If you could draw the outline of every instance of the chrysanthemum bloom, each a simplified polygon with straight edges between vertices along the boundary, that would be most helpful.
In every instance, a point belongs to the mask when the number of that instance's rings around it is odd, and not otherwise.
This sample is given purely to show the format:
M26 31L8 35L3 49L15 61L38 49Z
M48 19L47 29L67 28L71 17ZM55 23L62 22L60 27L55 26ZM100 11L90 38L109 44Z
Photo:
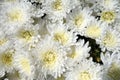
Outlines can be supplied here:
M58 43L53 41L49 36L45 36L47 37L41 41L38 45L36 54L34 54L37 60L37 66L38 64L37 69L37 71L39 71L41 75L41 71L42 73L42 75L43 73L46 78L47 75L51 75L56 78L62 74L64 71L65 73L65 67L66 55L66 51L63 49L62 48Z
M0 5L1 10L0 13L0 19L1 17L0 24L2 28L3 26L3 30L8 31L7 33L10 34L10 33L14 33L13 30L15 30L20 27L24 24L27 23L31 23L32 21L31 17L32 15L31 14L33 9L31 8L31 4L28 2L17 2L13 4L12 3Z
M40 38L40 36L38 32L39 28L39 26L35 25L37 26L33 26L32 24L26 24L28 25L24 25L17 30L16 32L17 33L13 35L13 37L15 45L16 50L18 48L19 50L20 46L22 48L23 47L27 49L27 50L31 50L34 46L35 48L35 44L37 44L37 43Z
M91 13L90 9L86 8L82 9L80 6L76 8L72 10L72 11L67 18L67 23L68 23L70 27L74 29L75 28L78 32L79 30L81 34L83 29L84 30L88 23L90 23L91 19L94 19L90 16L91 14Z
M102 8L101 12L102 11L100 14L101 17L100 20L109 24L113 23L115 21L119 18L120 18L119 15L119 4L117 3L120 3L116 0L101 0L101 3L103 4L100 4Z
M101 22L96 20L97 19L93 19L87 26L87 28L85 30L85 36L89 37L93 39L97 39L96 40L100 38L100 37L104 35L106 29L106 25L105 24Z
M48 25L48 31L51 35L53 40L57 42L58 42L64 46L70 46L73 41L73 31L68 31L68 26L67 26L60 22L61 23L57 23Z
M43 7L45 8L47 15L48 19L52 19L52 21L54 21L62 19L65 17L66 17L66 12L67 14L70 10L70 5L69 7L70 3L70 0L45 0L45 3L43 3Z
M101 47L103 50L107 49L108 51L112 51L119 50L119 45L120 47L119 43L120 45L120 36L118 31L114 29L109 29L105 32L107 33L103 36L101 38L100 42L99 42Z

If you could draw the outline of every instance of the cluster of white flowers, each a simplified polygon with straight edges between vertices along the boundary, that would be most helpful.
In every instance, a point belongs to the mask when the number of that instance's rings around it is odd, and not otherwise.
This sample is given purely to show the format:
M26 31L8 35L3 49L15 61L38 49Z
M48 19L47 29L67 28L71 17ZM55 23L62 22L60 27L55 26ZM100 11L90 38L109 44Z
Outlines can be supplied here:
M120 0L0 0L0 80L120 80Z

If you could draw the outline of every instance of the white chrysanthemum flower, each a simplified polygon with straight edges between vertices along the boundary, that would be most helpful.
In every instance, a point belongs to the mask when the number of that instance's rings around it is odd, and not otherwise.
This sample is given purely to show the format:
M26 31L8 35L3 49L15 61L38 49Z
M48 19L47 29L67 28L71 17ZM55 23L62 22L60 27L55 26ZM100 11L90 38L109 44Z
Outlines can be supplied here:
M103 77L102 75L103 79L104 80L119 80L120 78L120 56L119 52L113 52L110 56L110 53L106 52L105 54L101 54L101 61L102 59L104 69L103 70Z
M2 52L0 52L0 76L4 76L5 72L10 73L12 73L14 66L14 59L15 51L12 49L8 49Z
M40 75L42 71L42 75L43 73L46 78L47 75L51 75L56 78L65 72L65 67L66 55L66 51L62 49L62 47L57 43L52 40L51 37L47 36L45 37L47 38L45 38L39 43L37 49L36 47L37 51L38 52L33 52L38 54L33 54L36 55L37 59L37 63L38 67L37 66L37 71L40 71Z
M109 51L120 50L120 35L118 31L114 29L109 28L106 32L106 34L101 37L100 42L99 42L101 47L103 51L106 49ZM109 27L110 27L110 26L109 25Z
M47 27L49 32L53 38L53 40L60 43L65 46L70 46L73 41L73 31L71 30L72 31L68 31L68 26L63 24L64 23L57 23L53 24L49 24L48 27Z
M82 9L81 7L79 7L75 8L73 11L72 9L72 13L70 13L67 19L67 22L70 26L71 27L76 29L82 32L81 30L83 30L91 20L92 19L94 18L90 17L91 13L91 11L87 8Z
M24 27L19 28L15 35L13 37L15 42L13 43L15 43L15 47L16 49L22 47L24 47L25 49L25 47L29 50L34 47L35 47L35 44L39 41L40 37L39 32L38 34L39 26L38 25L34 26L31 24L32 25L29 24L27 25L22 26Z
M15 60L14 64L15 68L18 72L19 73L19 77L24 79L27 80L33 80L34 76L34 69L33 60L30 54L29 53L29 52L23 50L21 51L22 50L17 50L15 55L15 59L14 57Z
M102 36L104 35L106 29L106 25L105 24L101 22L96 20L97 19L93 19L90 23L91 24L88 24L86 29L85 30L85 34L86 36L94 39L98 39Z
M31 3L27 2L17 2L14 4L11 3L11 4L0 5L1 10L0 13L0 19L1 17L0 24L2 28L3 26L3 30L13 32L14 33L13 29L14 30L18 29L17 28L22 26L23 24L32 22L31 18L32 14L32 12Z
M67 67L76 66L76 64L80 63L81 60L86 58L90 56L89 51L90 51L90 47L88 47L89 43L87 42L86 44L84 40L79 40L78 42L71 46L71 50L70 53L66 54L68 55L68 60L66 64L69 66Z
M119 4L118 0L101 0L97 2L99 3L97 4L101 5L99 6L100 8L100 12L101 10L100 14L99 12L96 14L100 15L100 20L109 24L109 23L113 23L115 21L120 18L119 13L120 13Z
M85 59L79 63L74 69L68 72L67 71L65 77L66 75L66 79L64 80L102 80L101 75L101 68L102 70L101 66L94 63L93 62L90 58L90 60Z
M66 13L67 13L71 10L69 8L70 0L45 0L45 3L43 3L43 6L46 11L47 16L50 20L51 19L55 21L58 20L63 19L63 17L66 17Z

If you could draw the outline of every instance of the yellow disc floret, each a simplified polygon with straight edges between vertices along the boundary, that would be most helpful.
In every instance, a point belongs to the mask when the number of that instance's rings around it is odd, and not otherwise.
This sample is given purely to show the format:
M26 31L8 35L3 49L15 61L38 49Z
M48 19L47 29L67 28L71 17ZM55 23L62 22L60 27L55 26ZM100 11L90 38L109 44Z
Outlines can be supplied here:
M54 35L54 40L62 43L63 45L67 43L69 39L68 33L66 32L56 32Z
M83 73L82 71L79 75L79 80L91 80L91 74L89 72L85 71Z
M106 22L109 23L113 22L115 19L115 12L113 11L104 11L106 12L102 12L101 16L101 20Z
M96 26L89 26L86 30L86 34L88 37L97 38L101 36L101 28Z
M62 10L62 1L60 0L55 0L57 1L53 2L53 8L58 11Z
M6 65L7 66L11 66L13 62L13 53L8 51L9 52L4 52L1 56L1 60L2 64Z
M107 32L104 38L103 37L102 43L107 47L114 47L115 46L117 42L115 37L112 33L108 32L108 34Z
M35 32L27 30L24 30L20 31L20 37L26 40L27 41L31 40L32 37L34 33Z
M13 22L22 22L24 20L23 17L23 12L22 11L18 9L15 9L13 10L9 12L8 12L7 16L8 15L10 21Z
M42 61L43 59L43 64L47 67L53 67L57 60L57 56L56 52L55 52L51 50L46 52L43 54L43 58Z
M31 74L31 68L29 59L25 58L21 58L20 60L20 64L22 68L26 73Z
M4 44L4 42L5 44L7 40L5 39L0 39L0 46Z
M76 16L74 20L74 24L78 27L81 26L82 22L83 24L84 19L82 15L77 15L79 16Z

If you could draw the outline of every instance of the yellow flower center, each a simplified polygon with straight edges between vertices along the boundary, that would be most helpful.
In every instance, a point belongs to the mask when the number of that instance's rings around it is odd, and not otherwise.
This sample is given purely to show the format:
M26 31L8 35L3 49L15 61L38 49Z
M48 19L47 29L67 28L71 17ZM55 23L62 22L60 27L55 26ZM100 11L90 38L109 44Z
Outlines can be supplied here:
M83 24L84 19L82 15L77 15L79 16L76 16L74 20L74 24L79 27L80 25L81 27L82 22Z
M26 58L21 58L20 63L22 68L26 73L31 74L31 72L30 61Z
M96 26L89 26L86 30L86 35L93 38L97 38L100 37L101 33L101 28Z
M54 34L54 40L62 43L63 45L67 43L69 39L68 33L64 32L58 32Z
M79 75L79 80L91 80L91 74L90 73L85 71L86 72L81 72Z
M7 42L7 40L5 39L1 39L0 42L0 46Z
M15 9L11 11L8 13L9 20L13 22L18 22L16 21L21 22L24 20L23 17L23 12L22 11L18 9Z
M43 63L44 63L46 67L53 67L57 60L57 55L54 51L50 50L52 51L48 51L44 53L43 58Z
M26 30L22 30L21 32L20 30L20 37L26 40L27 41L31 40L32 37L34 33L33 32L33 31Z
M102 43L107 47L114 47L115 46L117 41L116 40L115 36L109 32L107 33L106 34L104 38L103 37Z
M106 12L102 12L101 16L101 20L106 21L104 22L110 23L114 21L115 19L115 12L111 11L104 11Z
M58 11L62 10L62 1L60 0L55 0L57 1L53 2L53 8Z
M108 70L108 74L107 74L111 79L115 80L119 80L120 78L120 66L119 66L116 64L114 62Z
M7 66L11 66L13 61L13 53L11 52L6 52L2 54L1 59L2 63Z

